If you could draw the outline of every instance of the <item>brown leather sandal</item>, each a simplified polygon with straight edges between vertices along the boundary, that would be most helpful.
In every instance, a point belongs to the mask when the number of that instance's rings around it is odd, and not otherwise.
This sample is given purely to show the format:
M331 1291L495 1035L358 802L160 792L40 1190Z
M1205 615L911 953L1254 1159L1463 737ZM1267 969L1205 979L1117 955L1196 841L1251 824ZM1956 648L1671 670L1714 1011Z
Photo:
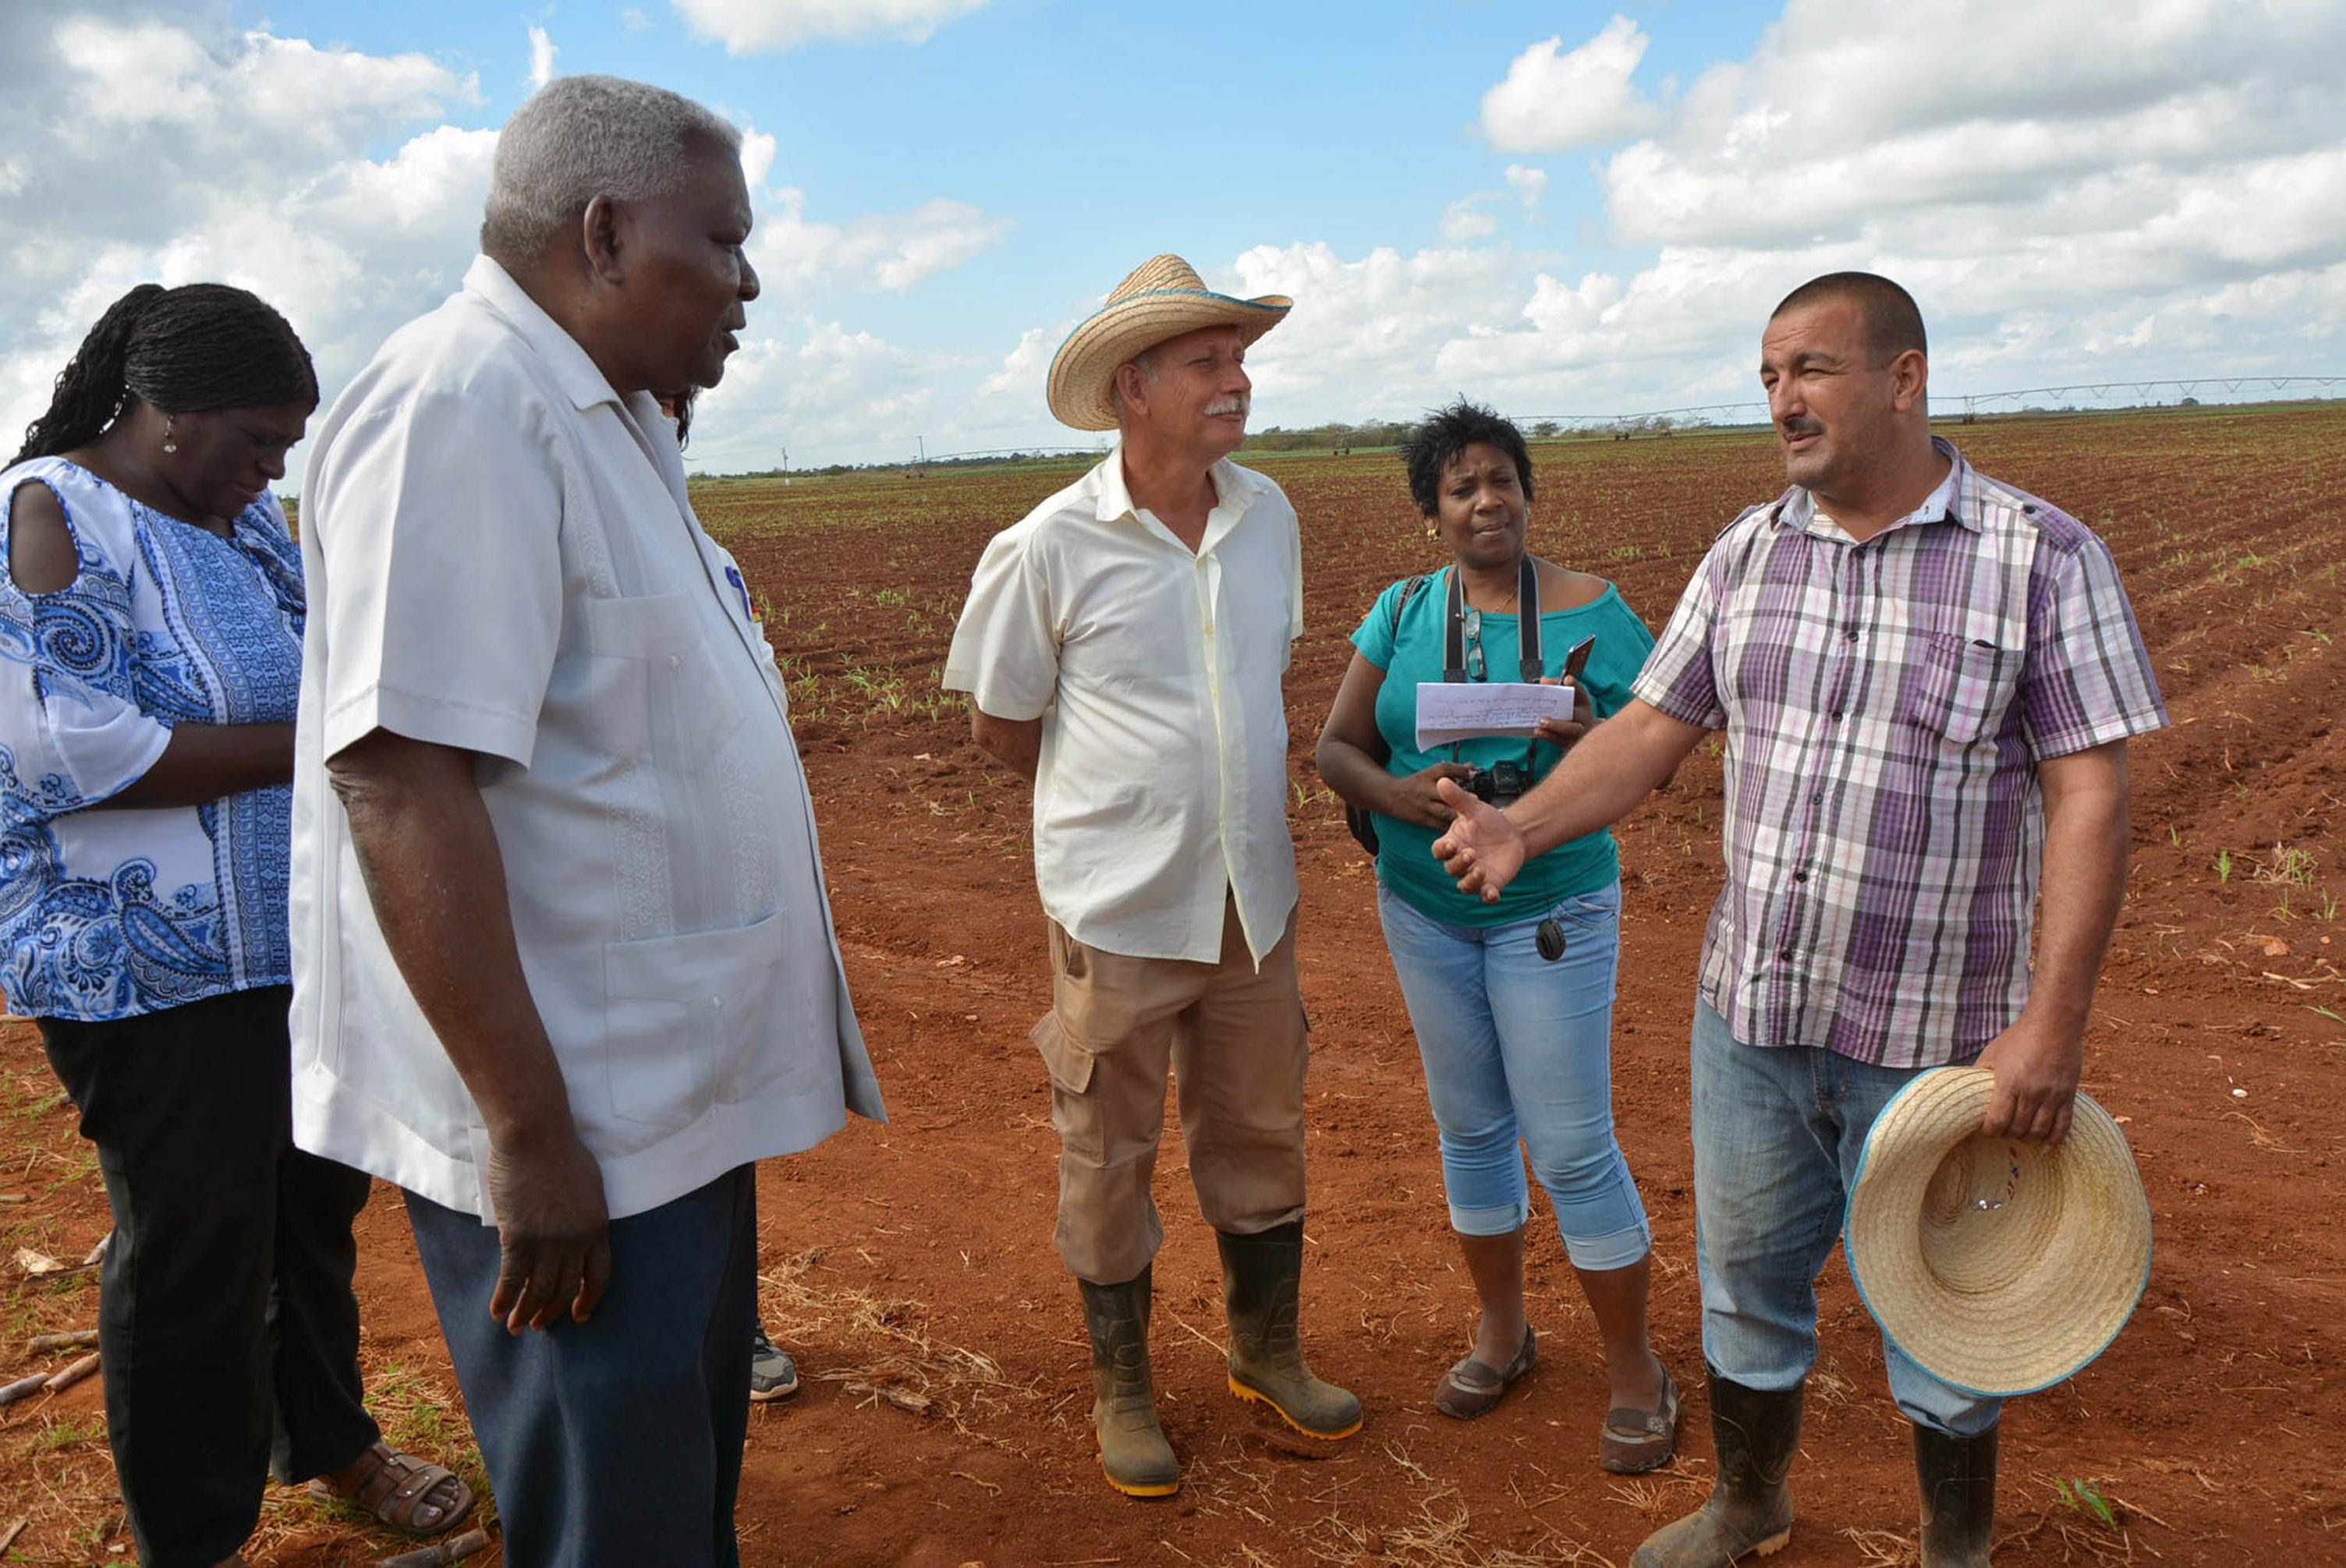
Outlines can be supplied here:
M1624 1474L1639 1474L1661 1468L1673 1459L1680 1410L1679 1391L1666 1366L1659 1408L1652 1410L1620 1406L1609 1410L1600 1435L1600 1467L1608 1471Z
M1470 1420L1480 1417L1497 1406L1509 1388L1529 1373L1538 1359L1536 1336L1527 1324L1525 1338L1514 1359L1504 1369L1496 1369L1471 1357L1460 1360L1446 1372L1433 1400L1437 1410L1454 1419Z
M474 1493L463 1480L443 1466L415 1459L378 1441L368 1452L373 1462L348 1493L339 1491L322 1476L308 1482L310 1494L320 1501L348 1502L372 1514L381 1524L422 1538L444 1533L467 1517L476 1502Z

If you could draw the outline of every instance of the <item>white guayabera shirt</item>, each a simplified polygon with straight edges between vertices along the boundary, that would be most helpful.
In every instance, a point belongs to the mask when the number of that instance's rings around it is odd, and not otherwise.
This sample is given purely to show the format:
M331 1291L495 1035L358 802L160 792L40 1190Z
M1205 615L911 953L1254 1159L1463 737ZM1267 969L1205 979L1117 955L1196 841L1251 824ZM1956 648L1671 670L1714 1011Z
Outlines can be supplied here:
M303 488L302 553L311 596L296 747L291 897L295 1133L301 1145L490 1220L482 1119L393 963L362 881L324 760L376 728L479 753L477 775L499 845L523 967L559 1060L580 1136L598 1159L614 1218L656 1207L748 1161L810 1147L843 1125L846 1112L883 1114L833 937L805 779L786 718L784 688L730 557L697 524L670 425L648 395L617 395L583 350L485 257L445 305L396 332L328 415Z
M1119 450L991 541L980 562L948 657L943 685L969 693L979 710L1004 720L1043 719L1033 807L1036 874L1044 911L1079 943L1123 955L1217 962L1228 888L1256 963L1280 941L1299 890L1286 814L1288 736L1281 684L1302 626L1300 535L1294 510L1274 482L1224 460L1209 471L1218 498L1196 553L1128 496Z

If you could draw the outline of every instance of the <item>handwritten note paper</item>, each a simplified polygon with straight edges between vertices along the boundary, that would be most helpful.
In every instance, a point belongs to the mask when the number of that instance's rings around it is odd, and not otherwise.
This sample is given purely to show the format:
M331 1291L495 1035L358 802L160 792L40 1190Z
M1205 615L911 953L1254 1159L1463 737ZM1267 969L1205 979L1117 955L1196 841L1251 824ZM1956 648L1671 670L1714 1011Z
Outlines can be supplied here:
M1416 748L1423 752L1454 741L1482 737L1530 737L1545 717L1569 721L1575 717L1576 688L1568 686L1520 683L1422 682L1417 687Z

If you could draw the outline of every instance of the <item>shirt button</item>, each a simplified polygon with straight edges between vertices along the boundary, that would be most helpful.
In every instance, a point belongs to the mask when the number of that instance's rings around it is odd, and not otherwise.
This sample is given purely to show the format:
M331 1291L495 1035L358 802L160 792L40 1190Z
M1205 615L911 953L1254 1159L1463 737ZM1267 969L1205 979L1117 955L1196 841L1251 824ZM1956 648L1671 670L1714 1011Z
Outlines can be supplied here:
M1796 883L1803 883L1808 880L1809 872L1804 869L1794 872L1792 879Z
M671 655L667 657L667 666L672 669L680 667L680 656Z
M1843 717L1844 709L1837 708L1831 711L1831 718L1833 721L1838 722L1841 720Z
M1213 621L1208 618L1203 625L1203 630L1204 636L1209 638L1213 636L1215 629Z
M724 999L720 996L713 996L711 1000L712 1010L718 1010L721 1011L724 1006Z
M1860 634L1858 629L1852 626L1846 629L1846 639L1851 642L1858 641Z
M1788 947L1780 950L1777 955L1780 961L1789 962L1792 960L1794 955L1792 949Z
M1821 803L1824 798L1823 791L1815 791L1810 798L1811 803Z

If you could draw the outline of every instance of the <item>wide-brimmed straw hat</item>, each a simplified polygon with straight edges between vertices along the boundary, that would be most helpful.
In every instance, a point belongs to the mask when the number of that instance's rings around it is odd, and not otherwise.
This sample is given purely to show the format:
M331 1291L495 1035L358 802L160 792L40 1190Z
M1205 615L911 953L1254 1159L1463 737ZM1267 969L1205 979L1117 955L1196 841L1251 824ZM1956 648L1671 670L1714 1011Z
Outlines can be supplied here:
M2056 1148L1980 1133L1995 1080L1988 1069L1965 1065L1921 1074L1892 1100L1872 1125L1850 1200L1845 1241L1850 1268L1866 1304L1892 1344L1935 1377L1974 1395L2009 1396L2040 1390L2072 1375L2099 1356L2127 1320L2147 1286L2152 1247L2150 1204L2125 1138L2110 1115L2084 1093L2076 1096L2070 1135Z
M1282 320L1293 304L1287 296L1268 295L1250 300L1209 291L1195 270L1178 256L1165 254L1152 258L1117 284L1100 311L1077 326L1056 352L1048 376L1047 399L1052 414L1066 424L1086 431L1110 431L1118 425L1110 390L1116 369L1159 342L1204 327L1237 327L1242 343L1250 345Z

